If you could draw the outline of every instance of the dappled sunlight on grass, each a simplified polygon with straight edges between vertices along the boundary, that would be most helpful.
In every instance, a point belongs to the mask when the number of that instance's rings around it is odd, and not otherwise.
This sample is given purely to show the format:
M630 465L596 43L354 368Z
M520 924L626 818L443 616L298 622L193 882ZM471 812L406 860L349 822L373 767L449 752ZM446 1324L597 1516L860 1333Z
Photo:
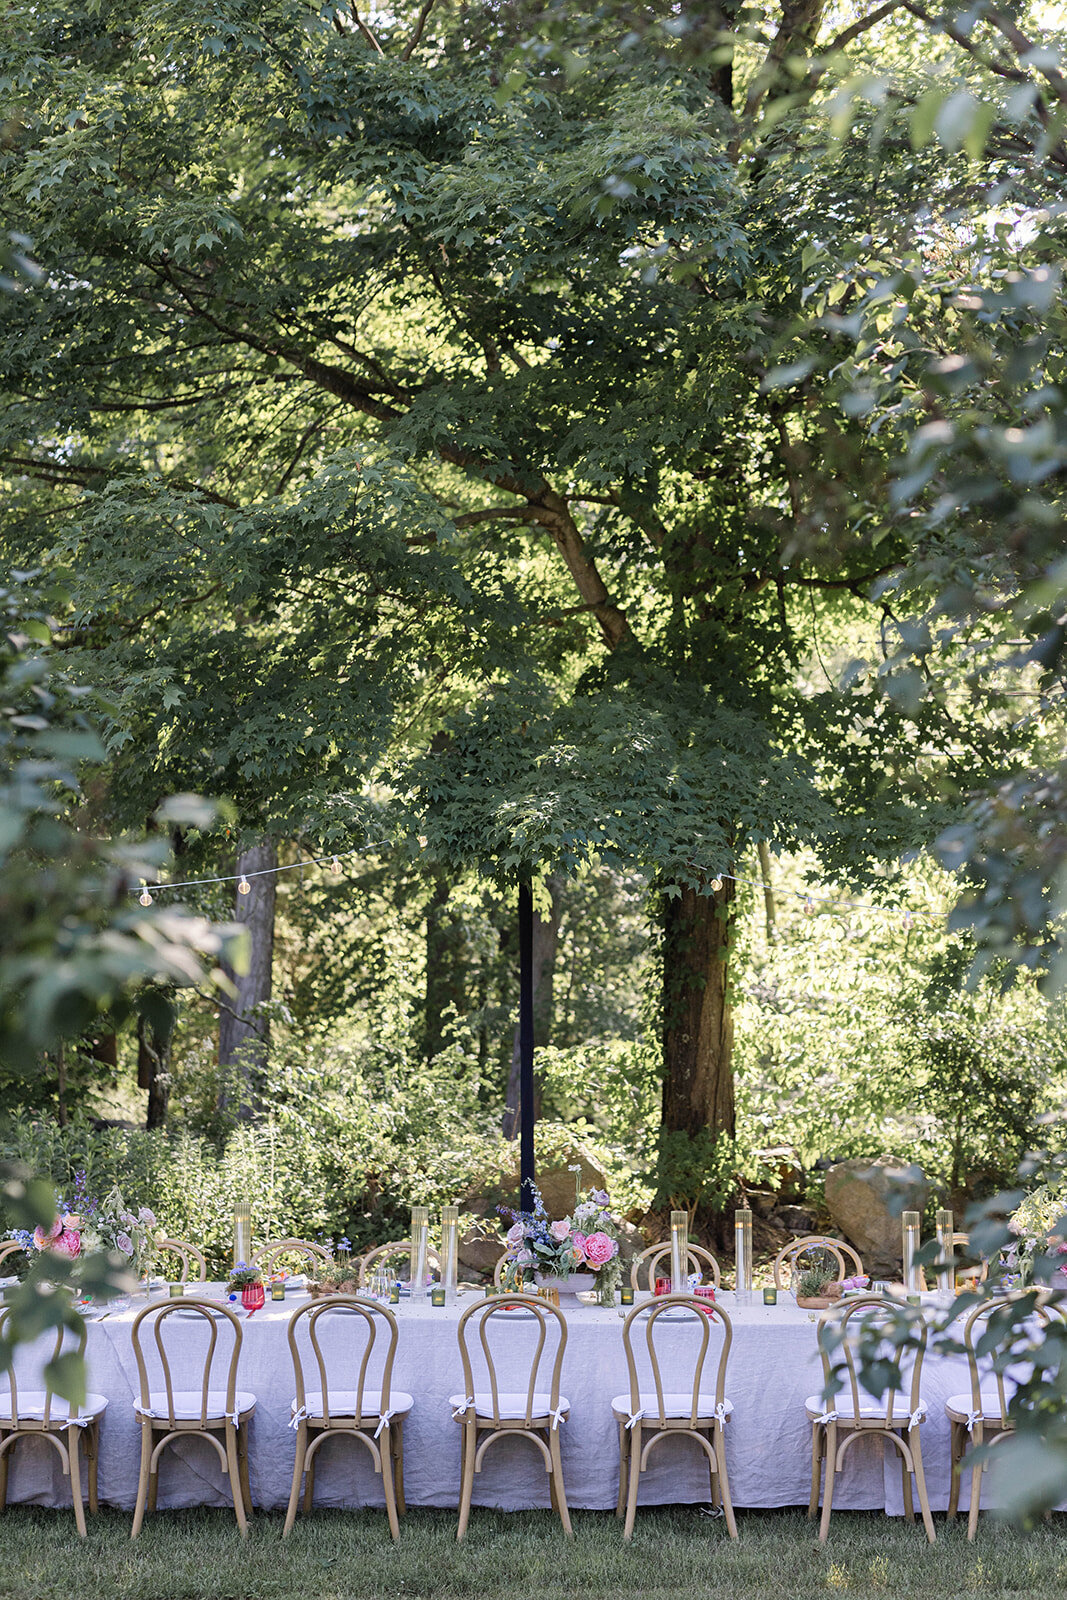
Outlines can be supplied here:
M382 1514L323 1512L300 1518L289 1541L281 1542L281 1515L257 1515L248 1543L241 1542L232 1519L220 1510L165 1513L149 1518L140 1541L130 1544L128 1516L106 1511L90 1521L88 1541L79 1546L70 1514L14 1506L0 1522L0 1594L7 1600L65 1600L77 1596L121 1596L125 1600L277 1600L295 1594L306 1600L350 1600L355 1597L443 1595L488 1600L535 1595L546 1600L620 1600L638 1595L670 1600L698 1597L811 1597L837 1594L947 1597L966 1594L1047 1595L1067 1579L1067 1525L1058 1517L1025 1535L984 1521L976 1545L967 1545L963 1523L950 1528L939 1517L937 1546L928 1547L920 1530L874 1513L838 1513L825 1548L799 1510L739 1513L740 1540L732 1545L721 1522L703 1517L696 1506L641 1511L631 1546L621 1542L621 1526L609 1513L574 1513L575 1540L567 1542L548 1512L504 1513L476 1510L464 1545L456 1546L454 1512L412 1511L395 1546Z

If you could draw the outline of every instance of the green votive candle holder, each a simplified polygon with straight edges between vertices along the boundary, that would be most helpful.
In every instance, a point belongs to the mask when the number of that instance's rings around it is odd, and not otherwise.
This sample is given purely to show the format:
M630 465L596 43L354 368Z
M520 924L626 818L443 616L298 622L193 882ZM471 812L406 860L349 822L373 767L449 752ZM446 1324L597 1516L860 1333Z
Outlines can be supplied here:
M445 1285L441 1284L434 1284L431 1289L431 1303L433 1307L444 1307L446 1299Z
M172 1282L168 1284L169 1297L174 1298L180 1298L184 1296L184 1284L179 1282L177 1283Z
M906 1296L908 1305L917 1306L921 1306L922 1302L920 1293L910 1293Z
M778 1292L776 1287L764 1287L762 1291L763 1305L777 1305Z
M620 1292L621 1296L621 1304L625 1306L632 1306L634 1303L634 1288L632 1284L626 1284L621 1286Z
M283 1281L279 1280L271 1282L270 1289L270 1297L273 1302L284 1302L285 1298L285 1287Z

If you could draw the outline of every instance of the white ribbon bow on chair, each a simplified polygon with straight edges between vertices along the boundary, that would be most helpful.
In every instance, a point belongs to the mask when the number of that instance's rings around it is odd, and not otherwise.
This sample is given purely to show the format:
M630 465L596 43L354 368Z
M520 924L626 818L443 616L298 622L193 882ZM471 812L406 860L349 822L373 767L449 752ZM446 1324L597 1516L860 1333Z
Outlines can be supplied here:
M466 1396L462 1405L453 1409L452 1414L453 1420L459 1420L465 1416L469 1410L475 1403L475 1396Z
M396 1412L391 1408L382 1413L373 1437L376 1441L382 1432L389 1424L390 1420Z

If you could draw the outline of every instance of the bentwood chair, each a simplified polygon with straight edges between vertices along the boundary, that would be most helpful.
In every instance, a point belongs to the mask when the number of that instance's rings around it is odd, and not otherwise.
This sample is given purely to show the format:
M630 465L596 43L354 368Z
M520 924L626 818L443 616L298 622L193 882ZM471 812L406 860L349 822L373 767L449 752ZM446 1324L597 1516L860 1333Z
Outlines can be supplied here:
M265 1272L269 1272L276 1262L288 1256L302 1257L306 1266L313 1268L317 1265L328 1263L333 1259L329 1251L323 1247L306 1240L295 1238L284 1238L279 1240L270 1241L254 1254L253 1263Z
M10 1257L23 1253L21 1245L13 1241L0 1243L0 1276L7 1276L3 1268L3 1263Z
M813 1234L797 1238L780 1250L773 1263L773 1282L777 1289L789 1288L794 1274L803 1269L799 1258L807 1254L819 1252L833 1257L842 1278L854 1275L863 1275L863 1263L855 1249L843 1241L827 1236ZM788 1282L783 1282L783 1277L788 1272Z
M625 1516L624 1540L631 1539L636 1515L641 1474L646 1470L651 1452L665 1440L682 1436L695 1440L707 1457L713 1504L721 1504L731 1539L738 1537L729 1486L725 1449L725 1425L734 1408L724 1392L732 1335L730 1316L719 1305L687 1294L664 1296L650 1304L633 1308L623 1324L623 1340L631 1392L612 1399L613 1415L618 1425L620 1460L619 1487L616 1516ZM714 1335L717 1352L713 1393L703 1392L704 1371ZM643 1332L645 1349L640 1361L634 1343ZM670 1373L671 1390L665 1387L663 1373L665 1365ZM684 1332L672 1325L678 1321L686 1324Z
M134 1319L131 1337L139 1378L140 1398L133 1406L142 1426L140 1471L131 1538L138 1538L146 1510L156 1510L160 1459L167 1445L193 1436L205 1439L215 1450L228 1475L238 1527L245 1537L252 1506L248 1469L248 1426L256 1405L255 1395L237 1389L237 1376L243 1333L237 1316L224 1304L190 1298L146 1306ZM196 1387L178 1389L173 1381L171 1360L179 1343L188 1347L194 1335L192 1328L170 1320L175 1317L197 1321L196 1337L206 1335L206 1346L200 1355ZM153 1344L147 1361L142 1342L151 1332ZM228 1329L229 1333L220 1348L219 1333ZM161 1380L162 1386L153 1387L153 1379Z
M879 1400L866 1391L859 1380L855 1330L850 1324L870 1317L883 1322L892 1314L881 1296L865 1296L821 1317L818 1340L826 1386L833 1376L848 1380L833 1401L827 1403L821 1395L810 1395L804 1403L812 1429L812 1479L808 1513L810 1519L817 1515L822 1469L825 1465L819 1538L824 1543L828 1534L836 1476L843 1471L848 1450L859 1437L878 1437L900 1454L905 1515L914 1524L913 1478L928 1542L936 1542L922 1463L920 1428L928 1410L919 1390L927 1330L921 1320L916 1331L910 1382L906 1393L899 1388L887 1388ZM835 1328L841 1336L835 1364L830 1335Z
M0 1510L6 1506L9 1459L16 1443L27 1438L45 1439L59 1456L64 1476L70 1479L74 1515L79 1536L84 1539L87 1534L81 1479L81 1451L83 1434L88 1472L88 1504L92 1514L98 1510L99 1423L108 1403L105 1397L90 1393L79 1408L58 1397L41 1377L41 1389L20 1388L13 1370L7 1371L6 1390L0 1387ZM59 1329L51 1354L52 1361L60 1356L68 1330ZM86 1330L83 1325L77 1343L67 1349L83 1358L86 1344ZM4 1337L10 1312L0 1311L0 1341Z
M989 1261L970 1253L970 1235L965 1232L955 1232L952 1236L955 1266L955 1276L957 1280L966 1279L969 1286L988 1280Z
M560 1444L560 1426L569 1416L570 1402L560 1391L562 1364L567 1342L567 1322L562 1312L540 1297L516 1292L506 1297L473 1304L462 1314L457 1329L464 1384L463 1393L450 1396L453 1418L462 1428L462 1469L457 1540L463 1540L469 1519L475 1474L480 1473L487 1450L502 1437L527 1439L541 1453L549 1479L551 1502L568 1537L572 1532L564 1485ZM521 1365L524 1388L504 1389L499 1381L496 1362L504 1355L512 1372ZM475 1335L479 1344L476 1359L471 1358Z
M355 1439L368 1450L375 1473L381 1475L391 1535L399 1537L398 1512L404 1514L403 1469L403 1424L414 1403L411 1394L390 1388L399 1329L392 1311L377 1302L350 1295L337 1295L299 1309L289 1320L288 1338L294 1369L296 1392L292 1405L292 1426L298 1430L293 1478L283 1538L289 1535L296 1519L302 1481L305 1477L304 1511L312 1508L316 1455L327 1439L339 1436ZM318 1387L308 1387L303 1364L313 1358Z
M399 1261L406 1261L410 1259L411 1240L398 1240L372 1248L362 1259L359 1270L359 1288L366 1288L371 1274L377 1266L383 1266L394 1258ZM431 1248L427 1248L427 1265L440 1271L440 1260L438 1252Z
M952 1474L947 1517L952 1521L958 1512L962 1475L969 1450L979 1451L968 1463L971 1476L967 1537L970 1542L976 1535L980 1509L982 1475L990 1461L978 1448L992 1445L1015 1432L1015 1421L1008 1413L1020 1380L1019 1349L1012 1350L1012 1309L1023 1296L1007 1296L978 1306L967 1316L963 1337L969 1368L970 1392L951 1395L944 1404L950 1424L950 1451ZM1038 1305L1026 1319L1034 1335L1043 1334L1053 1320L1060 1321L1059 1313ZM1016 1364L1008 1364L1013 1355Z
M197 1247L185 1241L163 1239L155 1246L157 1253L166 1251L178 1256L180 1261L180 1277L170 1281L178 1281L184 1285L189 1281L190 1273L195 1266L196 1280L202 1283L207 1280L207 1265L205 1256Z
M658 1266L665 1261L669 1267L672 1246L669 1242L662 1242L651 1246L633 1259L630 1270L630 1284L636 1290L640 1288L639 1277L643 1267L646 1271L646 1282L649 1289L654 1287ZM715 1257L703 1247L689 1242L687 1246L687 1271L701 1273L710 1272L713 1285L716 1289L720 1286L721 1276L719 1265Z

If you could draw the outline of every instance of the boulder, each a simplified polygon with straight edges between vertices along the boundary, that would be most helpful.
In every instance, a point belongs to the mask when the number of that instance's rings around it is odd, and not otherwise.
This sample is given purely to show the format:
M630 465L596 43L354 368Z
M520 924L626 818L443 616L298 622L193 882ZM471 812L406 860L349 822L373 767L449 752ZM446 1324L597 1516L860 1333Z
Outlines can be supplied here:
M505 1247L502 1235L477 1225L461 1237L458 1246L458 1257L460 1265L469 1271L491 1276L497 1262Z
M554 1219L567 1216L574 1210L577 1178L579 1188L583 1194L591 1189L608 1190L607 1176L587 1147L576 1141L570 1147L555 1152L552 1165L539 1168L535 1176L548 1216ZM461 1200L461 1208L470 1213L497 1220L498 1214L492 1195L517 1193L519 1182L519 1146L516 1140L511 1146L510 1164L496 1175L491 1185L480 1186ZM502 1218L502 1227L508 1226L508 1218Z
M772 1223L787 1231L798 1234L812 1232L815 1228L815 1214L810 1209L797 1205L784 1205L777 1208L770 1219Z
M889 1154L874 1159L860 1158L835 1163L826 1173L825 1199L827 1208L835 1224L861 1255L865 1270L876 1278L900 1272L902 1258L902 1212L907 1209L922 1211L926 1203L928 1187L921 1169Z

